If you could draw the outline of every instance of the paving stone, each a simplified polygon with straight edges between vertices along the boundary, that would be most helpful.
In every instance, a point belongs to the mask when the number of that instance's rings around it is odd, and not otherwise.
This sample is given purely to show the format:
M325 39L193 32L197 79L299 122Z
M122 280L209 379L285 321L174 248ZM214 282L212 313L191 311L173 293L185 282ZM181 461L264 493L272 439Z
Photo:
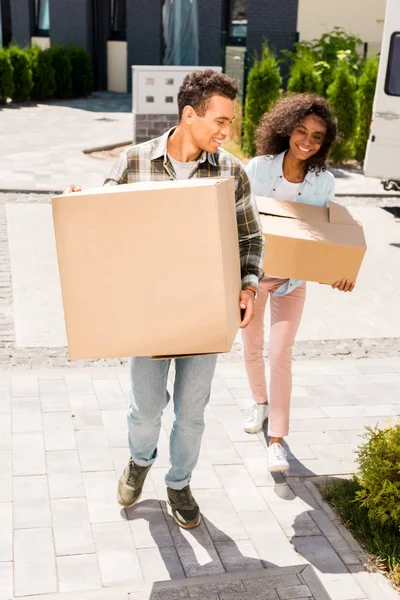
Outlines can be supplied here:
M234 541L215 542L215 546L221 561L224 567L227 572L243 571L260 570L263 565L251 541L249 540L240 540Z
M47 452L46 456L48 472L48 480L49 484L50 498L54 499L65 498L79 498L84 496L84 488L79 459L77 451L60 451L56 452Z
M64 412L66 413L43 413L43 426L46 451L51 451L72 450L76 448L75 436L70 413Z
M248 539L248 535L239 517L230 502L224 491L219 489L209 489L207 490L196 490L195 495L196 499L199 504L203 518L211 538L215 542L224 542L234 540L243 540Z
M190 597L202 597L207 596L218 595L222 593L229 594L245 592L246 590L243 580L233 581L228 581L224 580L224 581L215 582L211 583L206 583L195 585L191 585L187 587Z
M11 452L11 446L12 442L11 437L11 416L8 414L0 414L0 453L6 453L6 454Z
M86 500L85 498L69 498L63 499L52 500L51 505L55 546L57 556L91 554L95 552L95 549Z
M147 548L153 548L172 547L174 544L165 517L158 500L151 499L145 500L142 496L142 500L133 508L126 511L136 549Z
M322 536L313 536L311 537L304 537L294 538L293 542L298 553L303 556L306 560L312 564L327 591L329 595L338 600L358 600L364 598L364 593L337 554L327 540Z
M9 600L13 595L13 562L0 562L0 600Z
M0 454L0 502L10 502L12 499L12 465L11 454Z
M83 473L84 484L89 511L90 519L91 523L117 522L121 520L121 508L117 503L116 499L117 483L117 479L114 471L105 471L103 472L97 472Z
M37 594L53 593L57 591L57 579L56 568L51 528L41 528L37 529L28 529L15 531L14 538L14 560L15 596L23 596Z
M311 597L311 593L309 589L306 585L297 585L295 586L290 586L278 587L277 590L278 595L281 600L293 600L303 598L307 598Z
M11 393L13 397L24 397L39 396L39 391L38 380L36 376L25 377L14 375L11 380Z
M12 517L13 511L11 502L2 502L0 505L0 531L2 532L0 538L0 562L8 562L13 560L12 521Z
M262 592L250 593L245 593L232 594L228 595L223 593L219 595L220 600L278 600L277 592L273 589L267 589Z
M282 486L276 489L266 487L262 488L261 492L264 499L280 525L288 537L299 536L307 536L320 535L320 530L307 511L307 506L303 503L301 499L295 496L289 486Z
M300 582L298 575L294 573L293 574L289 574L285 572L279 575L270 575L266 573L266 576L255 578L243 579L243 583L247 591L252 592L262 591L267 588L276 588L280 586L298 586Z
M152 548L142 548L137 550L137 552L145 582L149 583L165 579L171 579L171 580L184 578L184 571L176 549L173 547L154 547Z
M43 433L21 433L13 435L13 450L12 454L13 464L13 475L17 476L46 474L46 466Z
M14 523L14 529L30 529L38 527L51 527L51 518L47 477L43 475L38 476L25 476L13 478L13 501Z
M333 522L325 513L322 509L311 511L311 517L315 522L334 548L342 560L346 565L353 564L360 564L360 560L351 549L343 538Z
M93 533L101 574L102 582L104 586L110 586L130 584L135 585L143 582L143 578L139 562L128 523L123 522L117 523L96 523L92 525Z
M265 509L265 504L258 490L244 466L240 465L228 465L224 466L216 466L215 470L232 504L237 512L250 511L261 511Z
M263 512L248 512L240 513L240 517L259 556L265 563L267 567L272 565L282 567L284 566L297 565L302 562L302 558L297 554L294 548L270 511L266 508Z
M59 586L60 592L70 592L95 589L101 586L100 574L96 555L91 555L65 556L57 558L57 568L59 580Z

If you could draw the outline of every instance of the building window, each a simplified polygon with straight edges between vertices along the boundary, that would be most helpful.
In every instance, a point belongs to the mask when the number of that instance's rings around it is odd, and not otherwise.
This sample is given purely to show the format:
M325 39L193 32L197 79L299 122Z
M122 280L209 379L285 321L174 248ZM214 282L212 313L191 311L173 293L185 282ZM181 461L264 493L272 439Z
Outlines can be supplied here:
M400 32L396 32L392 34L390 48L387 73L386 75L385 90L386 94L396 96L400 96Z
M111 23L110 32L110 40L126 40L126 0L110 0Z
M34 17L35 35L49 36L50 25L49 0L34 0Z
M245 39L247 35L247 18L248 0L231 0L230 5L230 36L233 38L240 38Z
M0 0L0 47L4 46L8 46L11 42L12 35L11 34L11 13L10 0Z

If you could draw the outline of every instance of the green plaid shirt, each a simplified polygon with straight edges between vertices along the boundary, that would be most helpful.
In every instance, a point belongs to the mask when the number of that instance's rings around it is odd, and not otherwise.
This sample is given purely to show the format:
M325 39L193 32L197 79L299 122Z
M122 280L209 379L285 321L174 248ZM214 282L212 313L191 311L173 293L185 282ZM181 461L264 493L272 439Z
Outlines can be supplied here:
M242 164L236 157L223 150L219 150L216 154L211 154L204 151L200 157L197 168L196 167L190 177L203 177L226 178L233 176L235 180L235 193L237 222L241 263L242 288L250 285L258 289L258 283L263 275L262 271L264 248L264 239L261 228L258 212L254 198L251 192L249 180ZM168 136L175 130L171 129L160 137L138 145L129 147L121 153L104 184L107 185L176 179L176 174L167 153Z

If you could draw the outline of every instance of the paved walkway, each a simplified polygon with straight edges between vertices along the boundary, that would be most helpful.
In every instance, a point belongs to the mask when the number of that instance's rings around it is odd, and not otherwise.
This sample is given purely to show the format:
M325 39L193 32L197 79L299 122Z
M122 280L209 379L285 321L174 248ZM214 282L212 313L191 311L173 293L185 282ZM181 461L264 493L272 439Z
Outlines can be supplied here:
M112 162L93 159L82 152L86 149L131 141L132 137L131 97L127 94L116 94L108 92L96 92L91 98L43 103L26 103L10 107L0 108L0 190L42 190L61 191L71 182L79 183L85 187L101 185L109 172ZM354 169L334 169L337 193L343 195L366 195L375 194L394 195L384 191L378 179L366 179L360 170Z
M201 527L192 531L180 531L168 514L164 478L168 462L168 439L173 417L172 404L165 411L157 461L149 473L141 503L132 510L121 510L116 501L116 481L129 456L126 431L126 409L129 380L127 368L99 368L0 372L0 599L63 592L73 592L123 586L133 592L141 585L170 579L311 564L332 600L353 600L399 598L383 579L365 572L363 552L322 500L312 479L316 476L351 473L355 466L354 450L360 442L364 426L393 422L400 411L400 360L311 361L295 363L291 434L288 439L291 465L290 477L272 476L267 472L265 434L250 435L243 432L243 417L251 399L242 361L228 361L220 358L210 404L206 412L206 429L199 463L191 483L204 517ZM297 581L295 592L278 593L280 600L309 596Z

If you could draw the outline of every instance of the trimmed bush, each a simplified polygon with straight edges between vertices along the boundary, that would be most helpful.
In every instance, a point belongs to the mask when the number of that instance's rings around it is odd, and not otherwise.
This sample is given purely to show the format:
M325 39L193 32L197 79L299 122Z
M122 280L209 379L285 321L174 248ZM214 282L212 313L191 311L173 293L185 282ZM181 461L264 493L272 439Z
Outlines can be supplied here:
M314 93L318 95L322 92L322 83L320 74L315 67L315 62L311 56L304 56L295 60L291 67L289 79L287 87L287 92L298 93Z
M72 98L72 69L68 54L68 50L56 45L51 47L48 51L50 55L52 64L55 74L55 81L56 87L54 95L55 98Z
M4 49L0 48L0 104L5 104L8 98L12 98L14 91L13 73L13 69L11 61L8 52Z
M32 71L33 81L33 87L31 93L32 100L48 100L53 96L56 90L55 72L52 63L50 49L43 50L37 46L35 46L26 50L29 58Z
M13 100L19 102L28 100L33 86L33 81L32 72L29 59L26 52L17 46L13 45L8 48L8 52L13 69L13 73L14 91L12 97Z
M345 58L342 58L338 63L335 69L332 83L327 90L327 98L338 120L339 138L332 146L331 155L332 161L339 162L350 159L353 151L352 144L356 126L357 111L356 106L356 80Z
M254 140L255 129L264 113L268 111L274 102L279 98L282 85L282 79L277 61L275 57L266 44L264 44L262 52L261 59L256 58L249 74L245 106L244 121L244 133L242 147L244 153L248 156L254 156L256 150Z
M93 90L93 74L91 64L91 60L89 55L82 47L68 46L67 53L72 69L72 92L74 97L85 97L90 95Z
M374 98L379 65L379 59L375 57L366 62L362 74L359 79L358 83L357 98L357 126L355 144L355 158L362 163L364 159L370 131L370 126L372 114L373 102Z
M362 489L356 493L356 498L359 503L368 510L369 519L380 525L392 525L397 527L400 534L400 423L392 427L384 429L374 428L368 428L366 434L367 442L358 448L358 454L359 470L358 475Z

